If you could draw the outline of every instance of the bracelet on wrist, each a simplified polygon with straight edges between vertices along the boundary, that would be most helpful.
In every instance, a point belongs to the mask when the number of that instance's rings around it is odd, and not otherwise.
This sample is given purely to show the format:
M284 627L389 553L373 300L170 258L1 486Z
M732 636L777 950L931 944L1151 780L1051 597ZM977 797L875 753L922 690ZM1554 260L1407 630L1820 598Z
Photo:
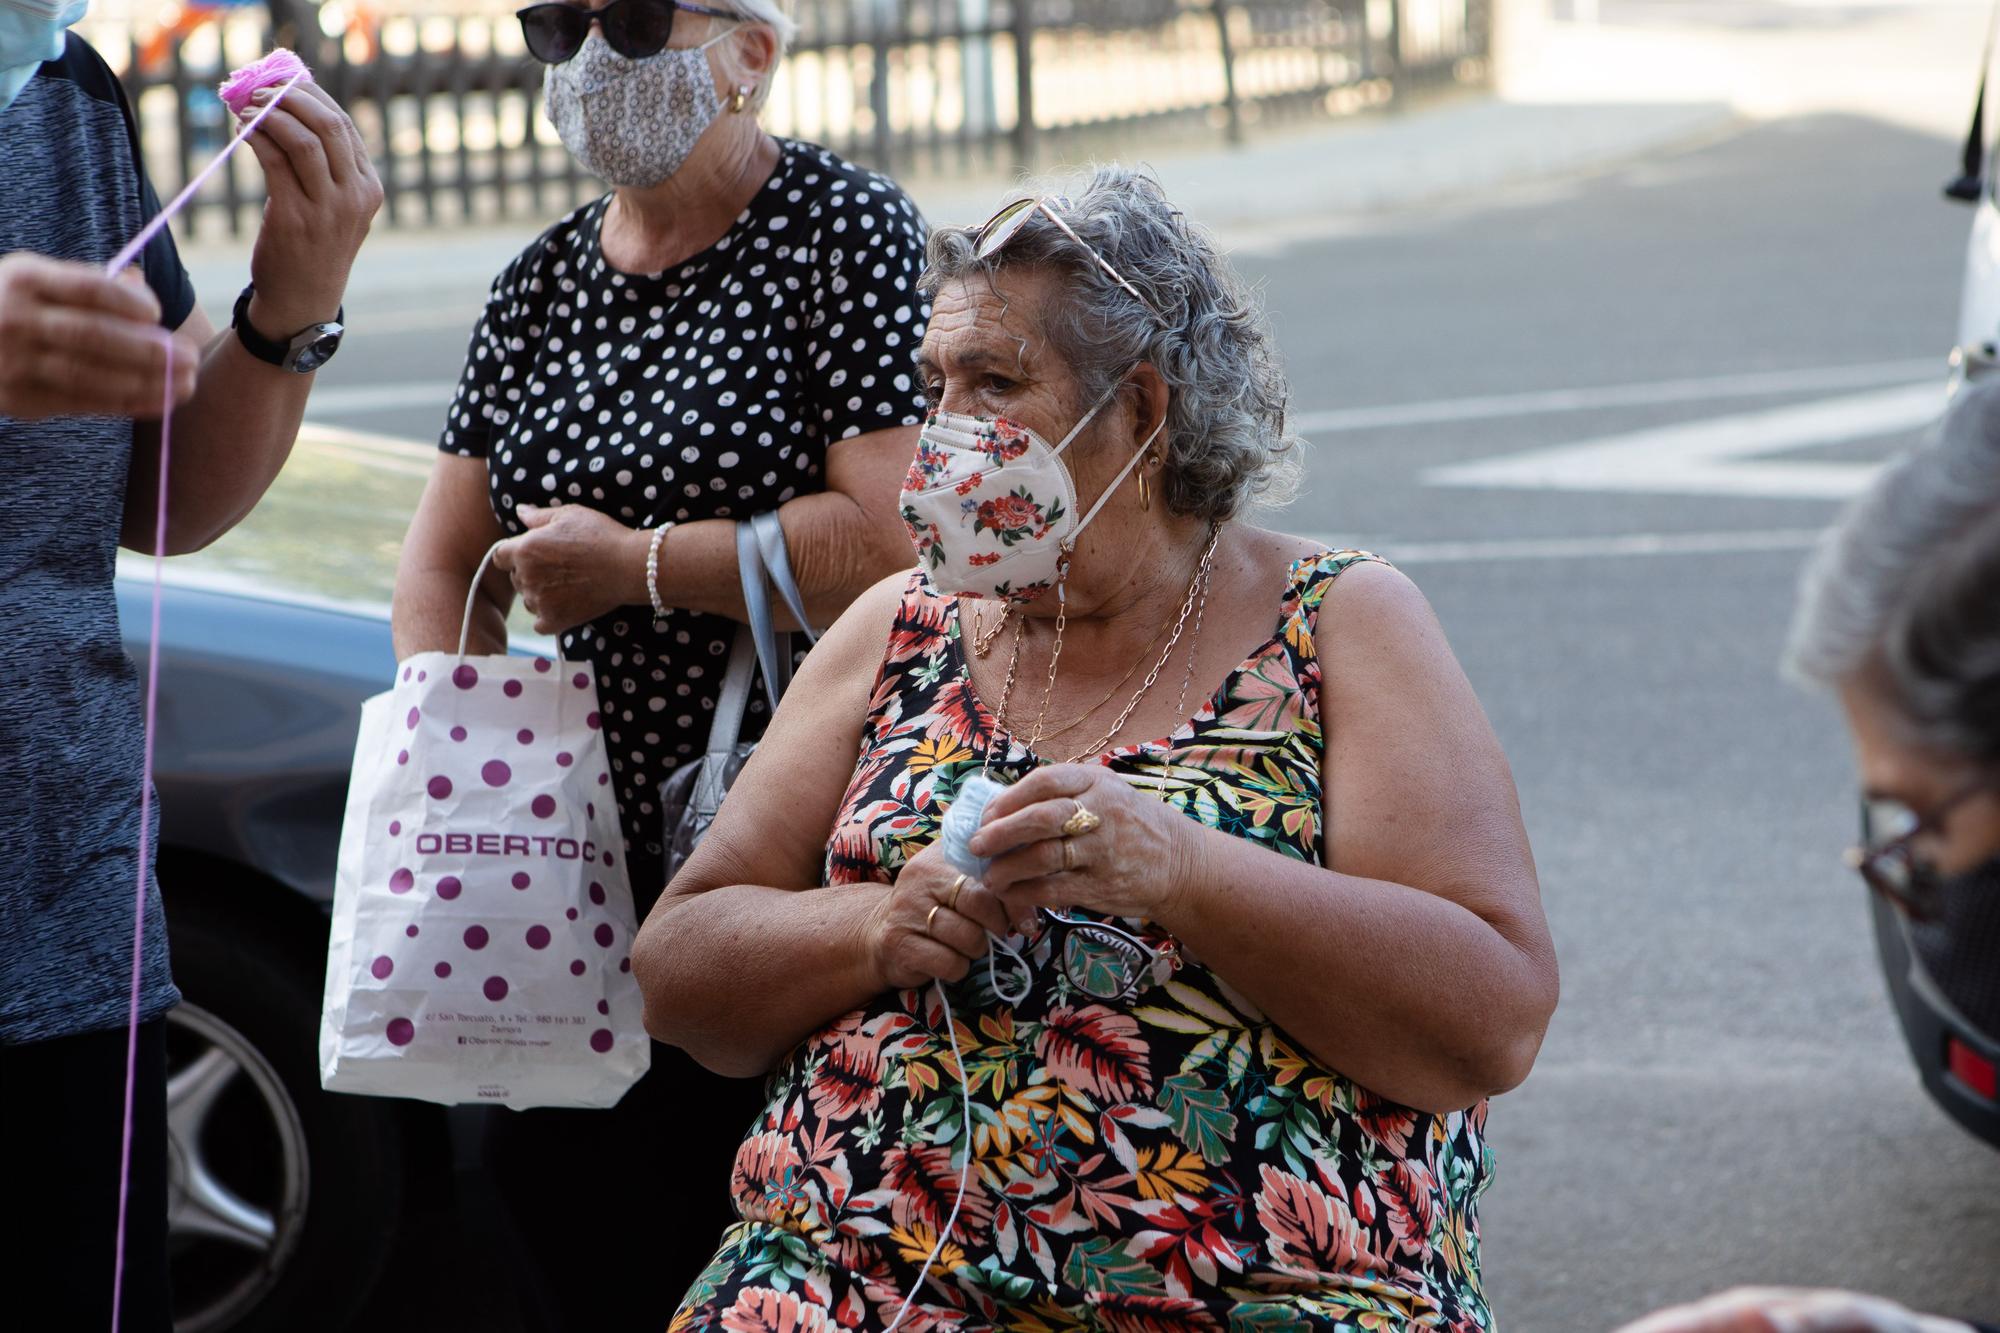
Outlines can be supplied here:
M657 526L651 534L646 562L646 585L656 628L665 622L667 610L661 600L658 584L660 558L665 537L676 524L670 521Z

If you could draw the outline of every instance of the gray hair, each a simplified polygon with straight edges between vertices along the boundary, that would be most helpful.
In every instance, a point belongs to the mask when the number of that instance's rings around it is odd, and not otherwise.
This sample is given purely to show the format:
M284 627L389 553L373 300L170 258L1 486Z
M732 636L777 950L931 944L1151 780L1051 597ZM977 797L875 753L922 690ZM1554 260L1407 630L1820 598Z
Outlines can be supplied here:
M1284 431L1288 387L1264 311L1208 235L1169 203L1157 180L1123 165L1097 166L1071 200L1034 187L1087 244L1139 290L1160 318L1141 306L1038 209L989 261L975 257L976 228L939 228L931 234L921 289L932 297L944 283L991 276L1008 266L1042 266L1059 270L1064 298L1040 315L1053 350L1081 382L1081 407L1104 397L1141 361L1152 364L1170 389L1161 490L1171 512L1221 521L1236 516L1252 498L1274 503L1289 497L1297 473L1296 441Z
M2000 766L2000 383L1963 392L1923 444L1894 463L1824 536L1803 574L1800 605L1787 650L1787 668L1796 678L1828 686L1864 680L1881 694L1916 745L1987 767Z
M797 33L797 25L792 15L794 0L725 0L722 4L712 7L731 9L741 16L745 24L765 27L772 32L776 48L768 76L757 84L749 105L760 110L768 100L778 67L782 64ZM733 85L746 82L748 77L740 62L737 42L727 41L718 47L718 62Z

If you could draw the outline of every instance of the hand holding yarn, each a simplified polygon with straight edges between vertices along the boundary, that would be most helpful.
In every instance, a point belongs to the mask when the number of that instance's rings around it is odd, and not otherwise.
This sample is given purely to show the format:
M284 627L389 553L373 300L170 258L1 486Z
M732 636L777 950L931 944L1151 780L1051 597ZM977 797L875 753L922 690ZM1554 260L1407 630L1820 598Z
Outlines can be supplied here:
M983 880L1013 907L1080 908L1107 916L1172 923L1179 898L1191 887L1207 883L1203 864L1205 827L1159 800L1136 790L1113 771L1098 764L1056 764L1038 768L993 798L967 851L992 860Z
M25 420L60 415L117 415L151 420L160 416L170 372L175 402L185 401L194 391L201 350L190 336L180 335L170 370L159 302L143 281L129 275L110 276L96 265L60 261L24 252L0 256L0 416Z
M314 81L297 55L281 49L231 74L219 94L242 123L277 101L246 141L265 173L268 195L251 265L256 292L250 311L250 322L268 337L287 337L310 324L331 320L340 308L351 264L383 199L383 191L359 131L333 98Z
M864 950L874 975L885 990L906 988L937 980L954 982L966 976L974 961L987 957L989 932L1004 937L1011 929L1002 899L947 862L936 843L922 849L903 866L894 883L874 897L863 927Z

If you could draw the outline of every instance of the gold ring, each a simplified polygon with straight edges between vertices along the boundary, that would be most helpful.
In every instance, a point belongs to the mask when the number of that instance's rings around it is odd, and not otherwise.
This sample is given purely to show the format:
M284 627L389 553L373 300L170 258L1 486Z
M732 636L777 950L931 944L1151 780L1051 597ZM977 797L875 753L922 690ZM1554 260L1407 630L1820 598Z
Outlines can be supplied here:
M1061 827L1061 831L1066 838L1090 834L1102 826L1102 819L1077 801L1075 811L1065 820Z
M1063 872L1073 872L1075 868L1072 843L1067 836L1060 840L1063 852Z
M969 879L969 875L962 872L957 875L951 886L944 905L955 911L959 896Z
M941 903L934 903L926 917L925 931L927 935L934 935L933 928L935 916L945 905Z

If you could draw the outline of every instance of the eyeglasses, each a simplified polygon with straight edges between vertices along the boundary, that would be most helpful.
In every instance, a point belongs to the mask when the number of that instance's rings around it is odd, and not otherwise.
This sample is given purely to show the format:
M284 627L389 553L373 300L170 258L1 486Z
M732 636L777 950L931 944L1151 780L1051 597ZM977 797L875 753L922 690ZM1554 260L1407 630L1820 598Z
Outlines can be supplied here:
M1047 926L1053 954L1070 984L1091 998L1116 1001L1134 994L1161 963L1180 967L1178 953L1170 947L1157 950L1124 929L1105 922L1069 916L1043 907L1037 912ZM1021 970L1012 986L1002 986L996 973L993 978L994 988L1006 998L1010 991L1025 997L1033 968L1024 956L1009 947L1003 950Z
M1093 247L1083 240L1051 205L1051 201L1068 209L1070 201L1061 196L1031 197L1016 200L1004 206L975 232L974 254L982 263L995 255L1017 234L1025 223L1038 213L1045 216L1090 257L1104 271L1162 324L1166 322L1148 300Z
M1994 786L1990 779L1980 778L1962 788L1922 816L1901 801L1864 796L1861 805L1861 843L1847 852L1846 862L1860 874L1870 889L1884 897L1914 920L1926 921L1938 914L1942 879L1934 865L1917 854L1914 843L1924 833L1940 831L1951 812L1974 796Z
M529 53L545 64L561 64L573 58L585 40L593 20L601 25L605 41L620 55L632 60L655 56L668 45L675 23L676 11L742 22L742 15L681 0L614 0L598 10L567 3L544 3L531 5L516 12Z

